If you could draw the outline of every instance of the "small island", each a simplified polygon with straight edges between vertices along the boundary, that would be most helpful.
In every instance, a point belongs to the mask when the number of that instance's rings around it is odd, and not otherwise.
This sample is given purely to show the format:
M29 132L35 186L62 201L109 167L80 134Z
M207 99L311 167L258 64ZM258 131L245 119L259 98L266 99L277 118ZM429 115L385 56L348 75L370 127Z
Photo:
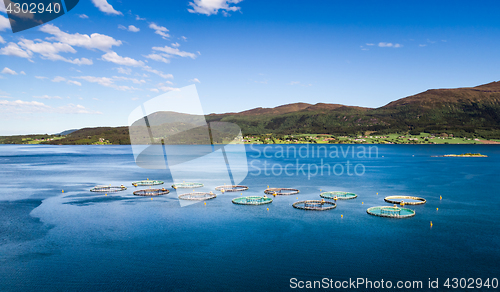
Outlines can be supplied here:
M483 155L479 153L467 153L463 154L448 154L441 156L444 157L488 157L487 155Z

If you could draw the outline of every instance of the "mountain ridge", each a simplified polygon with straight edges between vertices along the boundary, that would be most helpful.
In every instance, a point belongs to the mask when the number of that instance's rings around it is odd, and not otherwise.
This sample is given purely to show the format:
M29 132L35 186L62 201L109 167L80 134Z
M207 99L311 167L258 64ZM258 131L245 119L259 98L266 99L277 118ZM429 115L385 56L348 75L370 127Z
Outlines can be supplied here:
M260 107L238 112L205 115L205 121L210 122L228 122L237 124L245 135L281 134L305 134L320 133L336 135L358 135L366 132L383 134L388 133L451 133L458 137L475 136L487 139L500 139L500 81L495 81L483 85L451 89L430 89L420 93L399 99L377 108L371 108L330 103L320 103L312 104L301 102L282 105L271 108L264 108ZM88 143L97 139L99 135L108 137L111 144L129 144L128 127L103 128L84 128L71 133L61 140L44 142L50 144L57 144ZM168 123L176 123L185 126L191 124L200 126L200 116L171 112L156 112L148 116L148 120L151 125L157 125Z

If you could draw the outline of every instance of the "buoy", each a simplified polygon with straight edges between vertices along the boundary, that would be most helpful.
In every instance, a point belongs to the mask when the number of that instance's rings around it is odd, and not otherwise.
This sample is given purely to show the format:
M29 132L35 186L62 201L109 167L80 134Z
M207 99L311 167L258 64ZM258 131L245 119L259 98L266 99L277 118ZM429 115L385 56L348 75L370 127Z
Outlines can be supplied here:
M341 218L343 218L343 215L341 215Z
M436 208L436 211L438 211L438 208Z
M433 224L432 221L430 221L430 225L432 228Z
M206 202L204 202L204 205L206 205Z
M269 190L269 185L267 187Z
M298 198L299 197L295 198L298 199Z
M364 204L364 202L361 203Z
M267 208L267 211L269 211L269 208Z
M64 190L62 190L62 193L64 193Z
M320 188L320 193L322 191Z
M376 193L377 195L379 194L377 193Z
M243 195L243 193L240 194Z
M150 199L153 200L153 198Z
M440 196L440 200L442 200L442 196Z
M107 194L104 195L107 196Z

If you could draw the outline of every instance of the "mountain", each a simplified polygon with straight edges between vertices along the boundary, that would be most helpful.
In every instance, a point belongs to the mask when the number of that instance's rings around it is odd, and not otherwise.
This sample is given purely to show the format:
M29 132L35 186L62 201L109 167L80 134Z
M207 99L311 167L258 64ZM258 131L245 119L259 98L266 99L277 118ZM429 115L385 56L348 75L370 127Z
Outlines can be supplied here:
M67 130L62 132L56 135L65 136L74 132L78 130L79 129L69 129L71 130Z
M277 135L303 133L301 134L316 133L339 135L359 135L367 132L383 134L394 133L446 133L461 137L469 137L473 135L489 139L500 139L500 81L469 88L443 89L431 89L418 94L396 100L378 108L370 108L322 103L313 104L303 103L293 103L271 108L256 108L236 113L210 114L204 117L209 122L228 122L237 124L245 134L260 135L273 133ZM104 139L114 144L130 144L128 127L107 128L86 128L70 133L64 139L44 142L54 144L91 144ZM150 126L165 133L180 133L184 129L197 129L204 124L203 117L199 116L172 112L157 112L147 116ZM145 125L145 120L141 119L132 125L139 128Z

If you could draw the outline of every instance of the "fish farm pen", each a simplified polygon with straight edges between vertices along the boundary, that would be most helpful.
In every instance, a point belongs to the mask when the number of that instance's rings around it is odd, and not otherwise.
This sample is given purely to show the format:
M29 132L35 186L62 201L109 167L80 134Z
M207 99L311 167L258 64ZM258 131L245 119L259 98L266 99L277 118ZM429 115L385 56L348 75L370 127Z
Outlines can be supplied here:
M224 186L219 186L215 188L215 190L223 192L237 192L249 190L247 186L239 185L222 185Z
M300 191L298 189L286 188L269 188L264 191L265 194L274 195L272 196L281 195L291 195L298 194Z
M137 196L156 196L165 195L169 193L169 190L168 190L164 188L160 189L147 189L135 191L132 193Z
M181 183L174 184L173 183L172 188L176 189L179 188L199 188L205 186L201 183L185 182Z
M357 197L357 195L356 194L348 192L334 191L332 192L324 192L319 195L323 198L329 199L333 199L344 200L353 199Z
M297 209L308 210L314 210L318 211L329 210L336 208L336 204L334 202L322 200L311 200L299 201L292 204L293 207Z
M216 198L216 194L215 194L211 192L208 193L204 192L193 192L195 193L190 193L179 195L178 198L182 200L194 200L199 201L212 199Z
M415 211L407 208L398 207L394 206L395 207L385 206L380 206L376 207L372 207L367 209L368 214L380 217L401 218L406 218L415 216Z
M144 180L142 181L137 181L132 183L132 185L136 187L139 186L146 186L159 185L164 184L164 182L159 180Z
M96 186L89 190L92 192L116 192L123 191L127 189L125 186L121 185L122 186Z
M425 202L427 201L423 198L410 196L387 196L389 197L385 197L384 201L388 202L388 203L404 205L419 205L427 203ZM411 201L405 201L407 200L413 200Z
M246 205L260 205L272 203L273 200L271 198L264 196L263 197L257 196L250 196L248 197L239 197L232 200L232 202L235 204Z

